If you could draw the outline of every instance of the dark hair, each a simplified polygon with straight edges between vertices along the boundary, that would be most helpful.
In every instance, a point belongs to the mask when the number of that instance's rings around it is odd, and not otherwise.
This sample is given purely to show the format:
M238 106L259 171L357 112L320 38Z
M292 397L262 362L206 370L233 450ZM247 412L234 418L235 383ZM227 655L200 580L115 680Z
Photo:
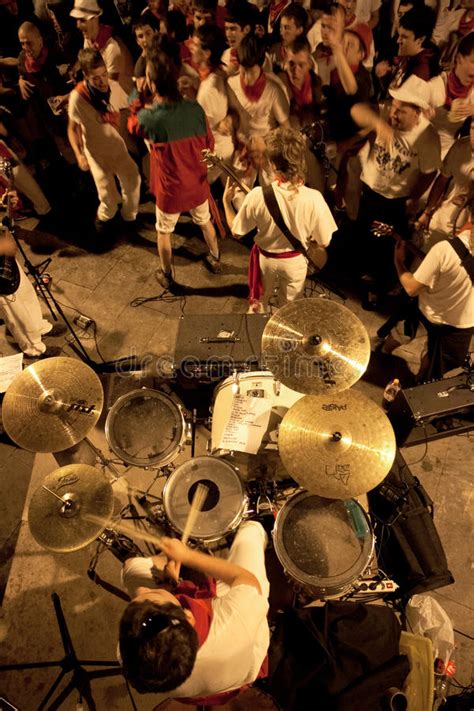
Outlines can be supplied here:
M458 45L456 53L461 55L465 57L471 54L474 50L474 32L470 32L470 33L462 38Z
M105 62L102 56L98 50L91 48L86 48L80 50L78 54L78 59L80 68L84 74L88 74L92 71L100 67L105 66Z
M198 649L198 640L196 632L188 621L182 608L171 603L159 605L149 600L141 602L131 602L125 610L120 621L119 634L119 644L124 676L139 693L171 691L181 685L192 673Z
M399 26L404 28L406 30L413 32L415 40L425 36L425 41L429 41L434 28L436 19L433 10L427 6L422 8L413 8L406 12L400 19Z
M146 65L149 79L154 85L156 93L160 96L171 101L177 102L183 100L179 91L178 84L178 75L177 66L171 61L169 56L162 51L153 50L146 53Z
M262 67L265 61L266 45L253 34L249 33L243 37L237 49L237 55L240 65L245 68L250 68L256 65L258 65Z
M259 17L257 7L246 0L229 0L225 8L225 22L238 24L242 29L247 26L250 26L253 30Z
M132 24L132 30L134 34L141 28L147 26L151 27L155 32L159 32L160 28L159 21L154 14L148 11L139 16L141 17Z
M184 42L187 38L188 34L187 32L186 19L183 13L179 10L169 10L163 20L166 26L167 32L169 35L174 34L173 39L177 42Z
M303 8L303 6L296 2L291 2L281 13L280 18L286 17L287 18L292 18L297 28L303 28L303 31L305 31L309 22L308 12Z
M193 0L192 6L194 11L198 11L204 13L209 13L216 14L217 8L218 0Z
M290 44L287 49L294 53L298 53L304 51L311 55L311 47L306 35L302 34L295 38Z
M153 62L156 55L164 54L167 58L171 60L178 72L181 68L182 63L180 49L178 42L165 34L156 34L153 38L149 49L146 54L147 61Z
M346 12L345 7L339 3L331 0L325 0L321 5L322 14L328 15L332 15L336 13L340 8L345 14Z
M226 46L225 36L221 28L215 25L204 25L195 30L194 35L200 39L202 49L210 51L209 63L211 67L217 68L221 63L222 55Z

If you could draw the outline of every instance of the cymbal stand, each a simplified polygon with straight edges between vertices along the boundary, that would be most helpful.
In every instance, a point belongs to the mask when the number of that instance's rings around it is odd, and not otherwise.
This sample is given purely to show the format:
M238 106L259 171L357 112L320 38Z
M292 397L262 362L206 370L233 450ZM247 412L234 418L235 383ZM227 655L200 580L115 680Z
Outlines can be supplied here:
M47 668L60 666L61 670L38 707L38 711L42 711L46 708L51 711L57 710L75 689L78 693L81 701L85 701L90 711L96 711L97 707L93 698L90 683L93 679L120 675L122 671L118 661L105 661L79 660L76 655L58 595L55 591L51 596L65 654L62 660L47 662L32 662L21 664L10 664L0 666L0 671ZM48 706L47 705L64 677L68 672L72 672L72 677L64 688ZM104 669L86 670L86 666L99 667L109 667Z
M106 458L102 451L92 443L88 437L85 437L84 440L86 443L92 450L94 452L104 468L109 469L112 474L111 484L115 483L121 476L121 472L117 468L112 462L111 460Z

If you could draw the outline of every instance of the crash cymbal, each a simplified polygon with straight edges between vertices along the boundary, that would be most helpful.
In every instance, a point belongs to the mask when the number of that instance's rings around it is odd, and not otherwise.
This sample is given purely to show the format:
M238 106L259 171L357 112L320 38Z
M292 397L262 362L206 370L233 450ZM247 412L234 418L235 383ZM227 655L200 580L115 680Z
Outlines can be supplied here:
M99 379L92 369L81 361L72 358L56 357L34 363L13 379L5 394L2 411L4 428L12 440L22 448L37 452L54 452L63 450L76 444L83 439L96 423L100 416L103 405L103 389Z
M282 460L289 473L304 488L322 497L345 499L366 493L379 484L389 472L395 456L395 436L390 422L380 407L359 392L351 390L336 394L303 397L290 408L283 418L279 432L279 449Z
M99 469L83 464L72 464L58 469L49 474L33 495L29 506L28 519L30 530L36 541L45 548L57 552L69 552L81 549L96 539L106 526L105 523L90 520L88 516L99 517L104 520L109 520L113 511L113 489Z
M367 332L361 321L347 308L335 302L320 298L316 299L303 299L292 302L279 309L267 322L262 337L262 351L264 363L277 379L291 389L308 394L337 393L352 386L366 370L370 356L370 344Z

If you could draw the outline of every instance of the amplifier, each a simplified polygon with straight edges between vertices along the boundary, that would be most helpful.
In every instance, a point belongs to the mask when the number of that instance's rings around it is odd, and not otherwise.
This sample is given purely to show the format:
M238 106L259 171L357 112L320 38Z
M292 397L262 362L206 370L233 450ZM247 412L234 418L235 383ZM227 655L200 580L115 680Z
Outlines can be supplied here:
M174 361L176 375L181 381L188 380L190 385L197 382L207 383L219 381L229 376L235 371L242 372L260 370L262 366L261 349L261 339L264 328L268 320L268 316L259 314L199 314L194 315L186 315L180 319Z
M474 429L474 390L469 387L467 373L462 373L453 377L430 382L399 391L387 414L394 429L398 446L411 446L455 434L459 434Z

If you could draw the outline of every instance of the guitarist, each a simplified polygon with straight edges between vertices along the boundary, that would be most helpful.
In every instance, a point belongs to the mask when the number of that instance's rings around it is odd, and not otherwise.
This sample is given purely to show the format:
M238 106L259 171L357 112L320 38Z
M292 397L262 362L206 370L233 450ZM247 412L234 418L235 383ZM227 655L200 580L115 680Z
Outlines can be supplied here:
M279 306L303 297L304 287L307 271L307 260L303 253L308 247L310 242L315 242L324 249L328 246L337 227L328 206L320 192L304 185L306 169L305 158L306 145L304 136L292 129L280 128L267 136L266 141L268 157L276 176L269 188L269 195L259 186L249 192L237 214L232 205L234 188L228 179L223 199L226 219L234 237L240 238L256 227L257 233L251 254L249 267L250 311L265 312L275 287L279 285ZM292 242L277 225L267 204L272 192L275 196L280 215L276 214L278 221L282 218L285 229L291 233Z

